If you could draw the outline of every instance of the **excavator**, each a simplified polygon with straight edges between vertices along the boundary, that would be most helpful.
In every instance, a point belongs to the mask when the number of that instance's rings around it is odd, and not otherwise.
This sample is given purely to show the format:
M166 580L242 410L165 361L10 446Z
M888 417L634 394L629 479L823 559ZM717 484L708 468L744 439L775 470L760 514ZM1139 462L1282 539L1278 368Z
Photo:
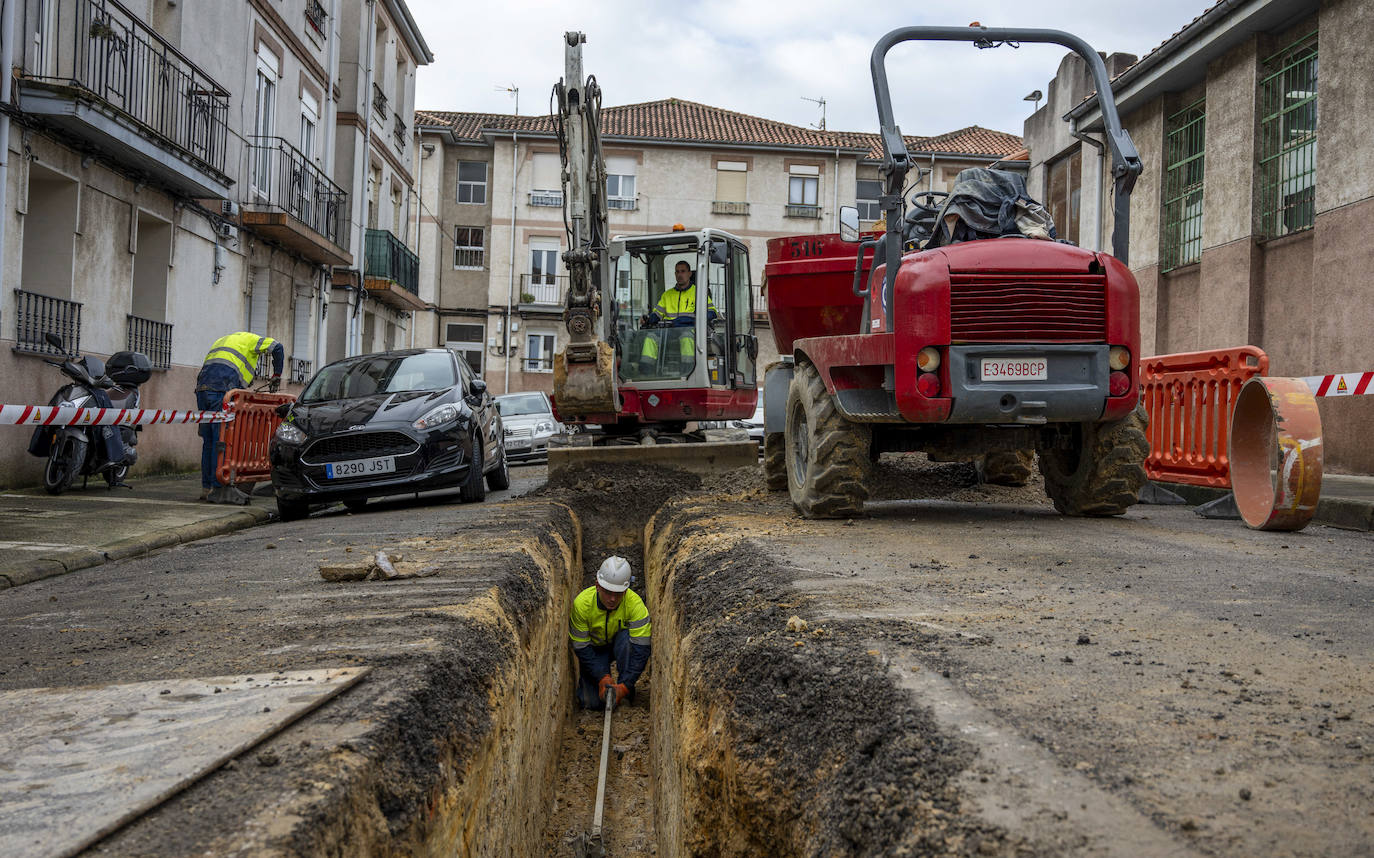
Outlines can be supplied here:
M698 471L722 470L757 463L758 445L746 438L733 440L729 431L709 428L712 423L747 418L756 408L758 340L754 332L749 256L745 242L727 232L709 227L689 230L679 225L666 234L609 235L607 180L600 127L601 93L594 76L583 77L582 32L565 33L565 76L554 88L568 248L562 255L569 285L563 318L569 341L554 357L554 407L559 420L584 431L552 439L549 454L550 473L581 463L608 462L670 465Z

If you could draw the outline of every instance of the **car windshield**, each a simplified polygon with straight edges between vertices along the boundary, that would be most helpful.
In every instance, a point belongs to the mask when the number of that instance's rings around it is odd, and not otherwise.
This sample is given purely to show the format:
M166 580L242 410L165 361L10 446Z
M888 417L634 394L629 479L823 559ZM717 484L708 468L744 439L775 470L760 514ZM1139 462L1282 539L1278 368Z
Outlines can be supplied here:
M497 398L501 414L505 416L514 416L551 413L550 408L542 395L535 393L503 395Z
M382 393L441 390L458 384L453 361L448 354L439 351L406 355L379 354L339 362L327 366L314 377L301 396L301 402L315 402L364 397Z

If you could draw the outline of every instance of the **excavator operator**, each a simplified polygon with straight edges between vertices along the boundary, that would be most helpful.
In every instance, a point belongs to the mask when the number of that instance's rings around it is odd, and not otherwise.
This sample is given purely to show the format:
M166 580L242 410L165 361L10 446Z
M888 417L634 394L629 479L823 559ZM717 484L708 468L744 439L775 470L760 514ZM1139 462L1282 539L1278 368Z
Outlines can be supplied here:
M635 683L648 664L651 651L651 626L649 614L641 597L629 588L632 578L631 565L623 557L611 556L601 563L595 585L584 590L574 599L569 624L570 641L579 663L577 698L585 709L603 710L607 689L615 689L617 705L627 697L633 702ZM618 677L613 679L610 672L612 660L617 664Z
M656 306L641 319L641 329L661 327L690 327L695 324L696 304L696 286L694 274L688 262L679 260L674 268L675 282L674 288L665 290ZM658 339L652 336L646 336L643 341L640 358L641 370L646 376L654 374L659 352ZM684 360L689 360L695 355L695 339L692 332L683 332L678 339L680 351ZM719 316L708 293L708 321L713 321Z

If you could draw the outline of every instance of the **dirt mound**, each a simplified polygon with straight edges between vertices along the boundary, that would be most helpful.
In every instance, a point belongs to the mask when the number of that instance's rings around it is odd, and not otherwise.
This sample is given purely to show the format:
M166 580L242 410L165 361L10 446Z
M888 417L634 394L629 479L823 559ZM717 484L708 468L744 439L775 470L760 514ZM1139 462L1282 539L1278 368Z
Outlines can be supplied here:
M1041 506L1049 506L1041 475L1035 470L1025 486L1014 487L979 483L976 467L972 462L940 463L930 461L925 454L889 454L883 454L876 468L871 495L871 500L940 499L961 502Z

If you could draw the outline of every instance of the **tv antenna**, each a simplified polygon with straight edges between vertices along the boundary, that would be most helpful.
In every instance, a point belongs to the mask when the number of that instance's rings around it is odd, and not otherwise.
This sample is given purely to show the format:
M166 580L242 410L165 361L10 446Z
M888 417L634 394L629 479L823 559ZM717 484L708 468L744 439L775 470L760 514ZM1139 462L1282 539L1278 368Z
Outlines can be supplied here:
M826 131L826 100L824 97L816 98L801 96L801 99L817 104L820 108L821 112L821 118L818 126L812 126L821 131Z

